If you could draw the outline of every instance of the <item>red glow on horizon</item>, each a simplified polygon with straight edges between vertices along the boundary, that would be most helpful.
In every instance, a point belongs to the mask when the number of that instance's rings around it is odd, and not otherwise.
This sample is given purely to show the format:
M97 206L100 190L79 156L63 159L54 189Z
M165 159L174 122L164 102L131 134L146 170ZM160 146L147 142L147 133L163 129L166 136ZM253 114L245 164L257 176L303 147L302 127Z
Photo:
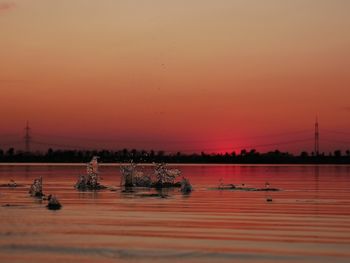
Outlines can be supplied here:
M320 136L323 152L348 147L349 135L326 134L326 129L344 132L350 130L349 114L350 78L350 18L348 14L350 1L323 1L316 4L311 1L253 1L249 4L242 1L189 1L185 6L179 2L155 0L153 4L135 4L128 1L53 1L37 0L33 1L13 1L0 5L5 9L0 12L1 34L0 50L1 126L0 134L16 134L22 131L26 120L30 121L33 131L33 137L42 142L90 147L154 149L170 151L239 152L244 148L265 151L278 149L296 152L313 149L313 121L316 114L320 116L321 130ZM267 134L287 133L300 130L310 130L299 136L294 135L258 137ZM54 138L37 137L34 132L58 137ZM0 136L0 145L12 141Z

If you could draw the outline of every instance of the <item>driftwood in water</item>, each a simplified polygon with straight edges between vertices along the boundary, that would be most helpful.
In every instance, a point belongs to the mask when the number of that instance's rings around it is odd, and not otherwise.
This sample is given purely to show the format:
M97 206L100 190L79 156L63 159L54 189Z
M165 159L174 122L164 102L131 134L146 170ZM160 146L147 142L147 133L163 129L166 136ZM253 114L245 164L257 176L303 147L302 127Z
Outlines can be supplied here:
M280 191L280 189L276 188L260 188L244 187L234 187L228 186L222 187L220 186L216 188L212 188L215 190L223 190L240 191L267 191L265 192L274 191Z
M220 184L218 187L219 190L230 190L238 188L233 184L229 184L223 185L225 184Z
M274 191L280 191L280 189L276 188L271 188L269 184L270 183L266 183L264 188L259 188L247 187L243 184L240 185L240 186L232 184L223 184L221 179L221 182L217 188L214 189L221 190L231 190L236 191L234 190L241 191L267 191L265 192Z
M263 191L267 192L271 191L280 191L280 189L276 188L267 188L269 189L264 188L260 188L244 187L233 187L235 188L229 187L218 187L216 188L212 188L215 190L223 190L240 191Z

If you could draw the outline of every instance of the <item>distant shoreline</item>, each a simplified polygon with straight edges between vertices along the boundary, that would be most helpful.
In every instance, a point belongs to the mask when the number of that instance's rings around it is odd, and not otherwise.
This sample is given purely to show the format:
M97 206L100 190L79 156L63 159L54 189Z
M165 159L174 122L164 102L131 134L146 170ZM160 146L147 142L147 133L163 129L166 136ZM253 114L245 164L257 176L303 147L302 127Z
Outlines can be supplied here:
M327 154L302 151L299 155L295 155L288 152L282 152L278 150L266 152L259 152L254 149L248 150L241 150L240 153L233 152L229 153L207 153L203 152L199 153L185 154L180 152L174 153L169 153L162 151L149 151L132 149L132 150L125 149L116 151L102 150L87 151L77 150L58 150L48 149L47 152L30 152L16 151L13 147L6 151L0 150L0 163L19 163L17 164L25 163L36 164L40 163L51 164L72 164L76 165L88 163L94 156L99 156L99 162L106 164L115 165L132 162L142 164L162 163L175 164L211 164L215 165L222 164L226 165L230 164L235 165L268 165L272 164L277 165L310 164L308 165L323 164L329 164L333 165L338 164L350 165L350 149L343 152L339 150Z
M333 165L340 166L350 166L350 163L168 163L168 165L185 166L335 166ZM86 166L86 162L76 163L71 163L67 162L67 163L58 162L56 163L52 162L48 163L40 162L0 162L0 166L78 166L76 167ZM118 166L130 164L131 163L99 163L100 166ZM148 166L153 166L155 163L138 163L139 165Z

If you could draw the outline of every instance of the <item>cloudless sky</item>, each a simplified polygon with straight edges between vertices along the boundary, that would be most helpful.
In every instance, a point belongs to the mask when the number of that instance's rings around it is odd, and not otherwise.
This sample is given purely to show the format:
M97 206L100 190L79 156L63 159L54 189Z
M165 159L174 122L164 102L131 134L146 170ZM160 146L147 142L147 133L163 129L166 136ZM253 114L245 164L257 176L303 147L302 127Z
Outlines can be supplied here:
M0 0L0 114L1 118L0 145L15 139L1 134L22 134L26 119L30 121L34 141L87 146L119 147L173 150L197 150L224 151L246 145L262 145L312 139L315 116L319 116L321 133L321 150L329 151L336 148L350 148L350 128L350 1L344 0L175 0L62 0L58 1L36 0ZM277 146L263 146L257 149L263 151L276 148L293 151L312 150L313 141L306 141ZM271 134L276 136L258 136Z

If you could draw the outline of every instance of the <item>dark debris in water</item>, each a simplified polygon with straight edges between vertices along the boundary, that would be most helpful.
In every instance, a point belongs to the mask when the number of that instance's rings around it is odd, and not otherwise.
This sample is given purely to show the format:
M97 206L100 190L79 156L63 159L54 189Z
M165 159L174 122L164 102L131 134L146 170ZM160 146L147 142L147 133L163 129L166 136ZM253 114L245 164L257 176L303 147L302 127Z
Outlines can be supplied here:
M26 185L18 184L13 180L11 179L9 183L5 184L0 184L0 187L3 188L14 188L19 187L23 187Z
M151 187L154 188L158 189L169 188L180 188L181 186L181 182L177 182L171 183L173 182L158 182L160 181L157 182L152 184Z
M24 207L24 205L12 204L7 203L7 204L2 205L2 207Z
M164 198L168 198L169 196L170 195L159 193L142 193L135 195L138 197L151 197Z
M210 188L210 190L222 190L239 191L255 191L270 192L281 191L280 189L276 188L261 188L243 187L219 187L221 186L214 188Z
M50 210L57 210L61 209L62 206L58 200L56 196L52 195L49 195L48 197L48 201L47 208Z
M280 191L280 189L276 188L257 188L259 189L255 189L255 191L268 191L266 192L271 191Z

